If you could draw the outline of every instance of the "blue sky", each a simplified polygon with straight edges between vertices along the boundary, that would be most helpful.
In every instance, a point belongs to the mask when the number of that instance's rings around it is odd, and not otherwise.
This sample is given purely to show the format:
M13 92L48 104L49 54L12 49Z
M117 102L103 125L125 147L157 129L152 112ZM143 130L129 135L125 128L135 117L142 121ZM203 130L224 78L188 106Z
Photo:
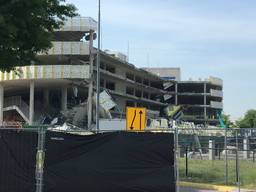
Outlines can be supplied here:
M236 119L242 116L245 111L252 108L256 108L256 13L256 0L147 0L102 0L102 48L127 53L128 41L129 43L129 61L139 67L180 67L182 71L182 79L185 80L191 77L195 80L200 78L204 79L211 75L222 78L224 82L224 110L227 114L231 114L232 119ZM72 3L77 7L80 15L93 17L97 20L97 0L67 0L67 2Z

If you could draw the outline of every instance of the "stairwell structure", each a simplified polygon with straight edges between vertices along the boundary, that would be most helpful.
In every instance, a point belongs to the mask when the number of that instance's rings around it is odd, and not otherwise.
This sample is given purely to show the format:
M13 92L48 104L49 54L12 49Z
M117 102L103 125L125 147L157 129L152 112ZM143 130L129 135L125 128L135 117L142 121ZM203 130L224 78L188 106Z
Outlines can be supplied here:
M28 63L28 66L16 66L15 71L7 72L0 72L0 122L2 125L4 121L8 121L11 111L17 112L24 121L31 125L35 122L35 109L42 114L47 113L47 107L55 107L56 111L61 110L67 110L68 104L68 93L72 94L72 87L85 83L90 77L90 66L81 60L86 60L89 56L89 44L83 40L85 34L91 31L96 31L97 22L89 17L75 17L73 18L69 18L62 27L54 32L54 40L52 43L52 48L46 53L39 53L37 57L39 61L33 64ZM36 104L40 102L40 106Z
M22 66L17 66L15 71L8 72L0 72L0 122L7 121L13 116L18 116L21 120L26 122L31 125L40 122L40 117L44 117L49 115L53 117L60 113L67 114L68 119L73 119L71 123L77 122L84 123L83 127L95 122L95 106L93 106L93 100L95 89L96 62L92 62L96 56L97 50L88 41L88 35L97 31L97 24L91 17L76 17L68 19L62 27L54 32L54 39L52 48L46 53L39 53L37 57L39 62ZM129 62L124 54L118 52L106 50L101 50L100 73L101 79L100 83L101 91L106 90L111 96L116 105L108 111L108 116L101 115L101 118L108 118L109 115L112 118L125 118L126 107L143 107L147 108L147 118L158 118L162 109L168 105L162 100L163 92L163 79L143 69L138 68ZM82 116L88 119L81 119Z

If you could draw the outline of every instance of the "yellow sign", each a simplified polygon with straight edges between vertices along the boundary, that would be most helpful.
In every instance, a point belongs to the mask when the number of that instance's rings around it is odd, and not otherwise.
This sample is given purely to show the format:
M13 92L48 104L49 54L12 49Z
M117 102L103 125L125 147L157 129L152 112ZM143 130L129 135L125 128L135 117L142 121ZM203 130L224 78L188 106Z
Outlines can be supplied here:
M129 131L143 131L145 129L146 123L146 108L139 108L131 107L127 107L126 110L126 129Z

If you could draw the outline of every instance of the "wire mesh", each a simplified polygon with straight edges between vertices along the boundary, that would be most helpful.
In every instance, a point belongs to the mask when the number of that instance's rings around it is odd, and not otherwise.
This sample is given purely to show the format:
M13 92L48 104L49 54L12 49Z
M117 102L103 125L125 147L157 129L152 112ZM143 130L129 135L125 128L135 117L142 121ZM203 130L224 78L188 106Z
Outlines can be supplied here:
M196 182L225 185L227 180L227 185L238 186L236 187L255 189L256 171L256 129L227 129L227 150L225 150L225 129L199 129L201 130L179 129L174 130L168 129L162 130L146 130L148 131L157 132L176 133L175 144L175 153L177 157L175 164L176 168L176 179L182 181ZM26 167L25 176L19 175L21 177L28 177L33 178L33 184L28 191L35 191L36 187L40 186L39 189L43 190L43 172L37 166L38 151L46 151L41 134L48 128L32 127L24 129L10 128L0 128L0 191L17 191L21 191L27 189L28 185L17 181L4 175L11 171L16 175L20 173L22 167ZM95 132L83 130L70 130L69 133L78 134L96 134ZM28 146L32 146L31 152L34 156L28 156ZM111 130L101 130L98 134L107 132L111 132ZM28 137L19 137L20 134L24 134ZM8 143L10 140L12 142L12 148ZM33 135L32 139L28 139L29 135ZM225 151L227 151L227 162L226 160ZM25 157L26 161L21 161ZM7 143L7 138L10 139ZM23 180L27 183L26 179Z
M237 186L237 188L243 188L256 189L256 183L255 185L256 175L256 129L227 129L227 134L226 138L227 146L225 149L225 129L220 129L216 130L215 134L212 134L213 130L208 129L192 132L188 128L185 132L181 129L178 136L179 137L178 141L179 141L177 149L179 156L178 155L179 168L179 178L181 181L185 181L202 183Z

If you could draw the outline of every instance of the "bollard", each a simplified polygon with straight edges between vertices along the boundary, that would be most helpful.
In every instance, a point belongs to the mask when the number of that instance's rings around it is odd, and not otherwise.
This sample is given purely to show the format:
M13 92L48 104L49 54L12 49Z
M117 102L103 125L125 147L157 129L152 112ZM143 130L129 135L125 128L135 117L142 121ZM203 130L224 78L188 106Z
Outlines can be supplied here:
M177 153L179 159L181 156L181 149L180 145L177 145Z
M213 140L209 140L209 160L215 160L215 141Z
M249 140L247 136L244 140L243 138L243 151L244 149L243 154L243 158L246 159L250 158L250 153L249 149L250 151L249 146Z

